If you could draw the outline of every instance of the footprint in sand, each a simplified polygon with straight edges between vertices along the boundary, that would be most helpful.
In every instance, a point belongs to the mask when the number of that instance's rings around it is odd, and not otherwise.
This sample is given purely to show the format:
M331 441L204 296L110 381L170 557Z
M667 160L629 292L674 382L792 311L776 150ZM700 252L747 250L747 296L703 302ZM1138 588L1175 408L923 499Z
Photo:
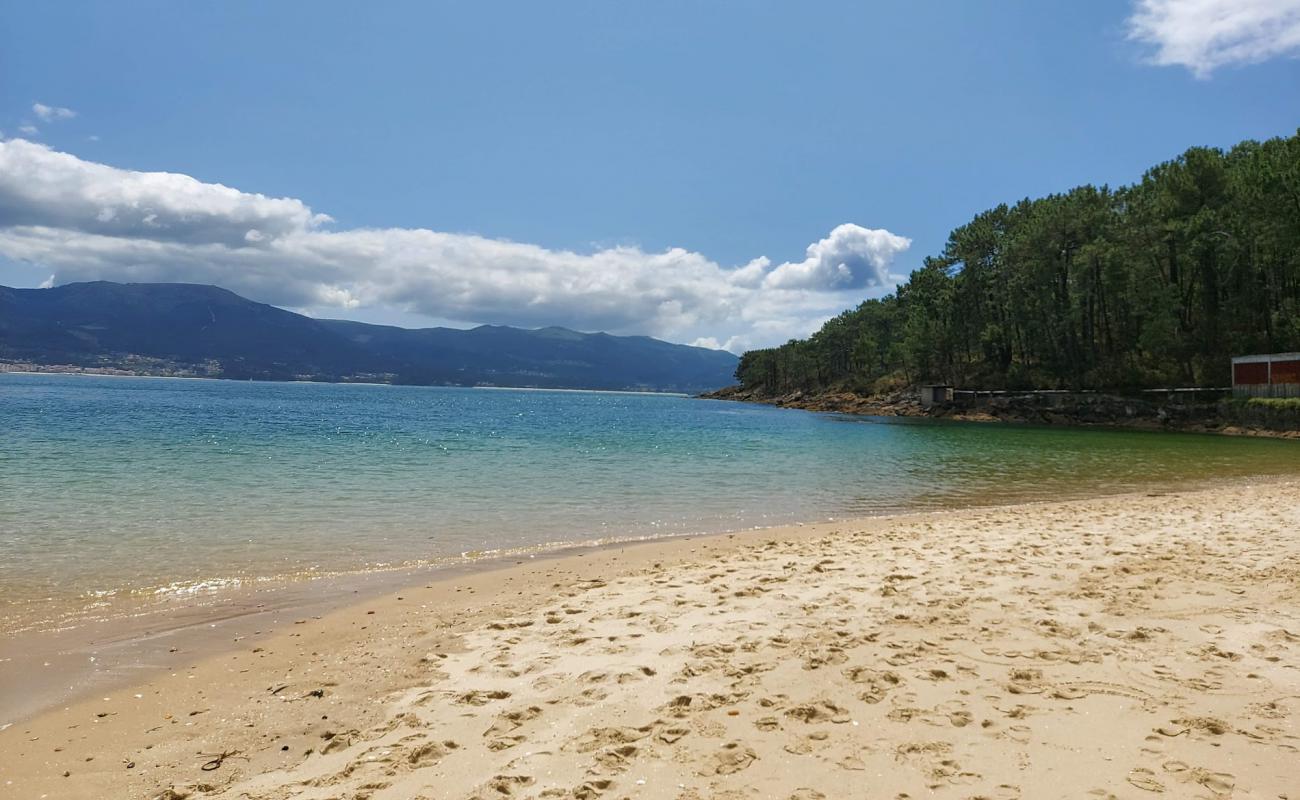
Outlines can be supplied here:
M1188 717L1175 720L1175 724L1192 730L1206 733L1217 736L1230 732L1233 728L1227 722L1211 717Z
M613 781L606 779L586 781L572 790L572 794L575 800L595 800L613 785Z
M486 738L499 737L511 733L526 723L539 717L542 713L542 708L535 706L530 706L526 708L501 714L492 725L482 734Z
M706 711L728 706L734 706L740 703L749 695L746 691L730 694L712 694L678 695L661 708L676 718L682 718L696 711Z
M566 744L563 749L586 753L604 747L627 744L641 740L652 731L654 725L647 725L639 728L627 727L599 727L590 729L580 736Z
M901 706L891 709L886 716L887 719L894 722L906 723L915 718L922 717L924 713L922 709L914 707Z
M712 755L701 767L700 774L705 775L725 775L737 773L749 767L758 757L753 749L745 746L738 742L730 742Z
M1013 694L1041 694L1044 690L1043 675L1041 670L1035 669L1016 668L1009 671L1008 682L1006 686L1007 691Z
M845 670L844 674L851 682L864 686L859 699L870 704L879 703L892 689L897 687L902 683L902 679L897 673L890 671L881 671L863 667L854 667Z
M326 743L319 751L321 755L325 755L335 751L345 749L353 744L361 734L358 730L353 729L349 731L341 733L329 732L322 734L322 738L327 739Z
M916 742L903 745L895 749L895 757L920 769L926 780L926 787L933 790L945 785L960 785L972 783L981 777L978 773L963 770L960 764L951 758L952 747L951 743L940 741Z
M1289 716L1289 712L1284 703L1285 698L1251 705L1247 708L1251 715L1271 719L1282 719Z
M515 621L509 620L503 621L494 621L488 624L489 629L501 631L503 630L528 627L535 624L532 620L519 620Z
M616 682L621 685L641 680L647 677L653 676L657 673L653 668L647 667L642 667L634 672L621 672L616 677Z
M510 692L502 690L494 690L482 691L476 690L459 695L454 699L457 704L477 706L483 706L493 701L505 699L511 696Z
M835 647L813 649L803 653L803 669L811 671L819 669L825 666L841 664L847 662L847 656L841 648Z
M598 704L608 698L609 692L603 688L593 687L580 692L573 700L575 705L584 707Z
M614 772L620 772L626 770L630 765L631 759L635 757L639 750L635 745L625 744L602 751L596 754L595 761L607 770Z
M865 771L866 767L866 763L859 757L855 755L848 755L835 762L836 766L848 771Z
M809 724L825 722L829 721L838 724L851 722L851 717L847 709L840 707L828 700L820 700L794 707L785 711L785 715L792 718Z
M1176 760L1171 760L1162 764L1163 771L1186 783L1194 783L1203 786L1217 795L1227 795L1233 791L1236 781L1235 776L1229 773L1217 773L1198 767L1193 767L1184 762Z
M1192 779L1197 783L1209 789L1219 795L1225 795L1232 792L1235 787L1235 776L1228 773L1215 773L1197 768L1193 770Z
M1158 793L1162 793L1166 790L1164 784L1157 780L1153 771L1145 768L1135 768L1129 774L1126 779L1132 785L1138 788L1149 792Z
M540 676L532 682L532 688L538 691L546 692L564 684L570 677L564 673L553 673Z
M947 717L951 725L955 727L965 727L971 723L973 719L973 715L968 711L962 710L948 712Z
M824 748L827 745L821 744L827 740L830 736L824 731L816 731L785 745L783 749L787 752L794 755L807 755Z
M406 760L409 765L415 768L419 768L438 761L452 750L457 749L459 745L455 741L449 740L441 742L428 742L417 747L408 752Z
M532 785L535 781L534 777L523 775L497 775L488 782L486 787L496 794L488 796L499 797L511 797L520 789Z

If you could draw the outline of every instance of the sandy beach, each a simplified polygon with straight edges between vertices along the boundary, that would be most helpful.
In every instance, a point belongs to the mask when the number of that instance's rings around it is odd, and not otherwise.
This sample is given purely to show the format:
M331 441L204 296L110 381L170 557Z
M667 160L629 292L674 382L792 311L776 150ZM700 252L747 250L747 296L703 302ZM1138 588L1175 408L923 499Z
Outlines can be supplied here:
M448 798L1032 798L1077 797L1300 798L1300 484L1283 481L1184 493L1148 494L784 528L636 545L456 576L317 618L283 619L228 652L0 730L0 798L213 798L393 800Z

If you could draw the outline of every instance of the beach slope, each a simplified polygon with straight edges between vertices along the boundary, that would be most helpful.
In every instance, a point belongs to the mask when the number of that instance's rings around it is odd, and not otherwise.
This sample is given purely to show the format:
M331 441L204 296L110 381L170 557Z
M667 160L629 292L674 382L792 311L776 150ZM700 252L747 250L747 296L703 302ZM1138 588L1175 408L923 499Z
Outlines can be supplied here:
M1139 495L799 527L637 546L527 563L422 587L320 619L284 620L280 630L137 688L60 710L0 732L0 796L19 798L291 798L397 800L445 798L808 798L1300 797L1300 485L1280 482L1164 495Z

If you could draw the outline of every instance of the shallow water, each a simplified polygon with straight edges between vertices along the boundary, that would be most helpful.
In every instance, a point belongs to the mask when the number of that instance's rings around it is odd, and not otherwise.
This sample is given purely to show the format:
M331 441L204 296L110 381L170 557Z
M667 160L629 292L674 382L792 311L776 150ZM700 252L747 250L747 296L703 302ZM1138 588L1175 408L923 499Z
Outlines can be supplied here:
M1210 436L853 418L666 395L0 374L0 631L63 625L79 615L125 613L143 603L324 574L463 560L465 555L587 541L737 529L785 522L1188 485L1229 477L1300 473L1300 442Z

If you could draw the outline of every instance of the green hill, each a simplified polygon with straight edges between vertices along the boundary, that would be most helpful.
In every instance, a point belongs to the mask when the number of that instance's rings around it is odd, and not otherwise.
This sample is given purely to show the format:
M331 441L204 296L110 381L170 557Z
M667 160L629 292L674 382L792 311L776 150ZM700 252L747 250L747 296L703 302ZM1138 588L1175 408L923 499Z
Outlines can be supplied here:
M1137 183L1119 188L1082 186L1062 194L997 206L951 232L945 247L888 297L870 300L834 318L809 339L744 354L735 376L746 391L769 395L842 389L867 395L905 384L939 382L986 389L1127 389L1143 387L1228 385L1231 355L1300 350L1300 134L1261 142L1245 141L1230 149L1195 148L1148 171Z
M487 325L469 330L434 328L415 330L334 320L319 320L251 301L218 287L188 284L124 284L92 281L42 289L0 288L0 360L87 367L114 367L137 371L183 371L226 378L384 381L409 384L478 385L697 392L726 382L736 367L736 357L730 353L664 342L646 337L580 333L561 328L530 330Z

